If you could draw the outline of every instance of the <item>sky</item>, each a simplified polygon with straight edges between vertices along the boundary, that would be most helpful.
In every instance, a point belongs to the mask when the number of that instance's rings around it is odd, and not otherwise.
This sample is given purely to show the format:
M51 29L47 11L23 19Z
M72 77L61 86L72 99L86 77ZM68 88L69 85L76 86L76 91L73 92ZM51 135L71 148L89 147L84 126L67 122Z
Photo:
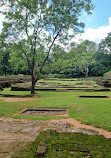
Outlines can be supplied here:
M81 39L85 40L86 39L91 40L97 43L98 43L107 36L108 33L111 32L111 0L92 0L93 4L94 2L95 7L93 11L92 15L87 15L84 13L81 15L80 20L81 21L85 23L85 27L84 29L85 33L82 34L81 37L78 35L76 38L77 41L80 37Z
M80 21L85 23L84 33L80 35L77 35L75 39L73 40L78 43L79 39L85 40L87 39L95 42L98 43L107 36L108 33L111 32L111 0L92 0L93 4L94 2L95 7L93 11L92 15L87 15L84 13L83 12L80 18ZM2 22L4 18L3 15L0 14L0 33L2 29Z

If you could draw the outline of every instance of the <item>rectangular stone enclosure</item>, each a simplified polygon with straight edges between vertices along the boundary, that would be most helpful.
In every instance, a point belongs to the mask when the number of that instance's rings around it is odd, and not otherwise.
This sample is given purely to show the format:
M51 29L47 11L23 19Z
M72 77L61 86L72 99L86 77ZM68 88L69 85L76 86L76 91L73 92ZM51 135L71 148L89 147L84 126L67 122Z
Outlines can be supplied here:
M43 108L36 108L38 109L35 108L33 109L26 109L21 112L22 115L28 115L41 116L49 116L60 115L64 115L69 113L69 110L65 109L57 109Z
M88 96L84 95L86 96L78 96L81 98L108 98L108 96Z

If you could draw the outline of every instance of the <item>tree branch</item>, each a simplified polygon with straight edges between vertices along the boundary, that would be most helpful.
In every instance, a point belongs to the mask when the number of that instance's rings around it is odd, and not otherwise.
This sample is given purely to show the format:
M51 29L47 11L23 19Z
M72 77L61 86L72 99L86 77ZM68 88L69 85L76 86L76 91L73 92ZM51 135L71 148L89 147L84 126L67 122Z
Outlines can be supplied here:
M29 60L27 54L24 50L21 45L21 42L20 45L19 49L20 47L20 49L24 54L26 58L27 63L30 70L31 70L31 68Z
M40 74L42 70L44 65L45 65L45 61L46 62L48 58L52 47L56 39L59 35L62 29L60 29L57 34L53 39L51 46L50 45L49 50L45 59L42 64L40 70Z

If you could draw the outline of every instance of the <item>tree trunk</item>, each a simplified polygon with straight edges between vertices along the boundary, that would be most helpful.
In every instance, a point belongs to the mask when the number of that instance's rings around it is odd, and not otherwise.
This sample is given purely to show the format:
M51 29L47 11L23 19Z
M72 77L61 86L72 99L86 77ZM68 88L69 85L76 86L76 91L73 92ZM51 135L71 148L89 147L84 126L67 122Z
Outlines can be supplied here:
M88 73L85 74L86 81L87 81L88 75Z
M35 94L35 88L34 90L35 85L36 84L32 83L31 90L31 94Z
M32 69L31 78L32 83L31 88L31 94L35 94L35 88L34 90L36 82L35 81L34 71Z
M7 73L6 68L4 71L6 77Z
M87 66L85 75L86 81L87 81L89 70L89 68Z

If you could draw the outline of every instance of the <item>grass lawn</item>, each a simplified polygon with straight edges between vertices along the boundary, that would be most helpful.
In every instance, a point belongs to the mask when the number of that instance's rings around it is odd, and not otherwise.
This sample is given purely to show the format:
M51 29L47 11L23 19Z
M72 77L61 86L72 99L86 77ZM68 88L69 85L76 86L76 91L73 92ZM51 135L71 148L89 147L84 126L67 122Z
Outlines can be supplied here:
M35 116L17 115L13 115L26 108L35 108L39 107L54 108L61 108L70 109L69 117L77 119L86 124L90 124L96 126L94 127L99 127L109 130L107 131L111 131L111 99L109 98L80 98L77 96L82 95L106 95L111 96L111 92L110 91L106 92L60 92L42 91L37 91L38 95L34 96L34 98L35 100L26 101L22 102L5 102L5 98L1 98L0 101L0 117L10 117L17 118L22 119L20 118L28 119L32 119L45 120L58 118L65 118L62 116ZM0 93L4 94L21 95L21 97L24 95L28 95L31 93L28 91L23 92L19 91L20 92L14 91L10 91L10 88L6 88L3 92L0 92ZM73 81L67 81L70 82L75 82Z

